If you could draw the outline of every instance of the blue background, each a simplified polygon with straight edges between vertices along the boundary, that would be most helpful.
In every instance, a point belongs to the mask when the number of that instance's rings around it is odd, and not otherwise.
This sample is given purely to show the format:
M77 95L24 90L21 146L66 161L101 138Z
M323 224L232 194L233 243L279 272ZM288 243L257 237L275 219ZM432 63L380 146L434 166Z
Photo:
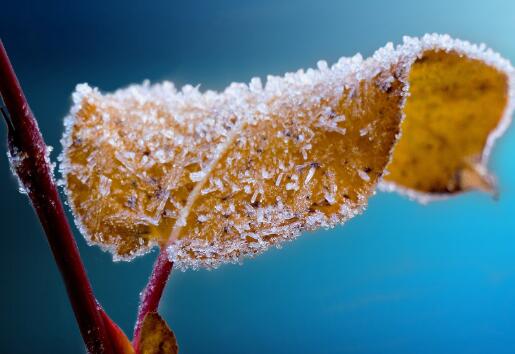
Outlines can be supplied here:
M227 265L216 271L174 272L160 309L177 334L182 353L510 353L515 351L515 152L515 129L511 129L496 147L491 166L500 179L501 197L496 203L487 196L475 193L423 207L396 195L377 193L365 214L336 229L302 236L296 241L239 265ZM148 78L154 81L169 79L180 85L190 83L211 89L222 89L227 83L314 66L318 59L334 60L360 52L367 56L390 40L399 43L403 34L421 35L427 32L440 32L476 42L484 42L515 62L515 2L509 1L354 1L226 1L141 1L132 3L125 1L2 1L0 8L0 34L5 43L47 142L55 147L54 160L60 150L62 119L69 109L71 93L76 83L86 81L108 91ZM25 196L19 194L4 153L0 155L0 344L0 353L80 353L84 349L65 292L42 232ZM109 255L86 245L77 232L78 243L98 297L111 316L130 334L135 317L139 291L144 287L156 254L128 263L112 263Z

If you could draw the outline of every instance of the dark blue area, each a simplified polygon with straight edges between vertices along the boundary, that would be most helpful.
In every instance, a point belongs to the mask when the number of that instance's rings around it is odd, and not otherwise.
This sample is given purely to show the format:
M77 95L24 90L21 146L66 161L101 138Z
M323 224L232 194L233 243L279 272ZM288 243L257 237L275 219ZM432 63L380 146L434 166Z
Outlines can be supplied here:
M492 167L500 178L501 198L497 203L483 195L472 194L423 207L395 195L377 194L365 214L338 228L306 235L280 250L272 250L258 258L245 261L243 266L229 265L215 271L175 272L165 295L161 310L178 336L182 353L397 353L511 353L515 351L515 163L515 129L511 130L495 150ZM220 89L231 82L314 66L318 58L333 62L339 57L361 52L366 56L389 41L400 42L402 35L421 35L426 32L440 32L476 42L485 42L511 60L515 60L515 3L508 1L353 1L324 0L314 1L159 1L152 3L143 1L16 1L3 1L0 6L0 31L47 142L59 152L63 118L69 109L71 93L77 83L86 81L106 91L144 80L172 80L178 84L201 84L204 89ZM84 350L63 286L36 218L9 171L5 153L0 154L0 216L2 224L0 243L0 353L79 353ZM112 263L109 255L87 245L77 232L79 245L98 297L111 316L130 334L135 317L138 295L149 274L155 254L129 263Z

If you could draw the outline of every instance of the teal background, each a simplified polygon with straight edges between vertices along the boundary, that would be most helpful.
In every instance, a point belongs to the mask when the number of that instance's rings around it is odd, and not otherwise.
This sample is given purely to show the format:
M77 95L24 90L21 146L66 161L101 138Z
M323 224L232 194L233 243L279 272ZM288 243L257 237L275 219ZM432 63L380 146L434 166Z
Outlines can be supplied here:
M515 351L515 148L515 129L511 129L495 148L491 166L500 179L501 200L474 193L424 207L396 195L379 193L372 198L365 214L338 228L301 236L297 241L239 265L226 265L215 271L174 272L162 302L161 311L177 334L182 353L511 353ZM515 62L515 1L344 1L330 0L308 1L137 1L2 1L0 5L0 32L47 142L55 147L54 160L61 148L62 119L70 107L70 95L76 83L86 81L107 91L146 79L201 84L204 89L221 89L232 81L249 81L251 77L278 74L315 65L318 59L334 60L360 52L366 56L389 41L400 42L402 36L438 32L477 42L484 42ZM25 196L19 194L4 153L0 153L0 353L82 353L84 349L69 303L43 234ZM123 329L130 333L134 322L139 292L146 282L155 254L127 263L112 263L109 255L87 245L77 232L79 246L99 300Z

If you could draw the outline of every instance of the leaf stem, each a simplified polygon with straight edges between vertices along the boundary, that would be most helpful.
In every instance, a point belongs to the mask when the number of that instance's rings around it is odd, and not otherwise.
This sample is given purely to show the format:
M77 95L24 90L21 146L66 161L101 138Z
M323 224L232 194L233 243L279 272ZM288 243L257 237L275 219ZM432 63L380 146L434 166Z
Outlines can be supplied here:
M165 287L174 263L169 260L168 253L166 247L163 247L160 252L156 260L148 283L142 292L140 298L140 305L139 305L137 318L134 330L133 345L138 354L139 339L143 322L147 314L152 312L156 312Z
M52 252L65 284L70 301L84 341L89 352L96 354L108 354L113 353L104 324L103 320L99 311L100 307L95 298L70 227L64 212L53 177L48 157L48 151L35 119L22 90L3 44L0 39L0 94L9 113L9 118L4 114L7 122L8 134L8 145L10 153L12 166L29 197L46 234Z

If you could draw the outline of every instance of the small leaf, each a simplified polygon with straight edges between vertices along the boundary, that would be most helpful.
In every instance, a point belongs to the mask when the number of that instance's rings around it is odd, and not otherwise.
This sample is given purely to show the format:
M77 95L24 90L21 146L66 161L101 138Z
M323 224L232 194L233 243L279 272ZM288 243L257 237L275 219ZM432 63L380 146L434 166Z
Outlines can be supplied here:
M138 354L174 354L178 353L178 347L175 335L158 313L152 312L146 315L142 327L138 349L139 347Z

